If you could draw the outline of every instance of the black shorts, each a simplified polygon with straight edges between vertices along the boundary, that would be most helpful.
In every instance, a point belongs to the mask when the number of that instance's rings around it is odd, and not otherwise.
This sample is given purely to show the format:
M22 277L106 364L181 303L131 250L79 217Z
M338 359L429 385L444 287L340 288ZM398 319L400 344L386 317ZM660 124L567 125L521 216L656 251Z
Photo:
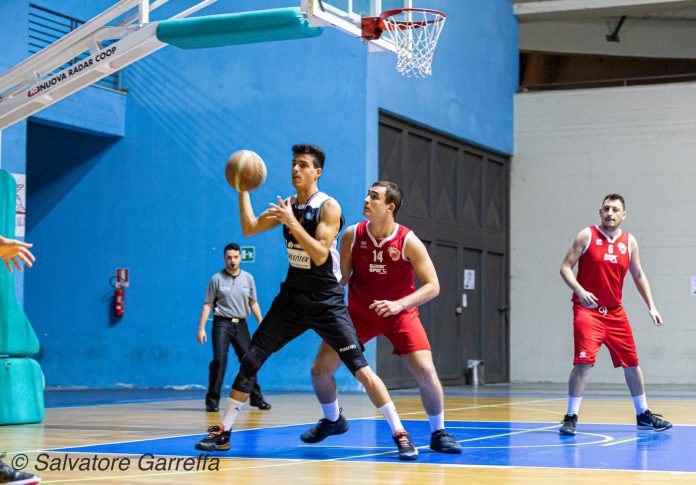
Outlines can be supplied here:
M309 329L313 330L337 352L342 361L353 374L358 370L369 365L363 356L363 347L358 338L345 304L343 288L337 284L336 286L322 289L311 292L295 290L281 286L281 290L274 300L270 309L265 316L252 338L252 344L270 354L276 351Z

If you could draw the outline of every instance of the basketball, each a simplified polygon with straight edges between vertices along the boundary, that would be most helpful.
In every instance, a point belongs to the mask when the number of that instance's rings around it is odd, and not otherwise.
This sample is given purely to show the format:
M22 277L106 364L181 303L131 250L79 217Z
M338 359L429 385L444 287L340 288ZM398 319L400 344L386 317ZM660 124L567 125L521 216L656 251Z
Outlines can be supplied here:
M239 191L250 191L255 189L265 182L267 174L267 170L264 162L258 154L250 150L240 150L233 153L229 158L226 165L225 174L228 184Z

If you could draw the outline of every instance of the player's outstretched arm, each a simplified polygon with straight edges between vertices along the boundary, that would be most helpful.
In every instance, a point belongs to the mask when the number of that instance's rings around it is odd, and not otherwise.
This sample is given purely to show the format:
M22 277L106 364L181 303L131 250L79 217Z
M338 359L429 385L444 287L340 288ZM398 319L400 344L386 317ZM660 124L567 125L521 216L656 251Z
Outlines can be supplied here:
M573 269L582 255L584 249L589 241L591 233L586 229L580 231L569 248L561 265L560 272L562 278L567 285L578 297L582 305L588 308L594 308L598 306L597 299L595 295L587 291L579 284L573 271Z
M348 283L352 270L352 259L351 246L354 240L355 234L356 226L352 225L345 230L340 243L340 262L341 276L340 284L344 285Z
M22 271L21 263L24 263L28 267L32 267L35 257L29 250L32 246L32 244L22 242L17 240L5 238L0 235L0 257L4 262L9 272L13 272L12 264L17 270Z
M654 324L658 326L663 325L663 320L654 303L649 282L643 270L640 262L638 246L637 242L634 237L629 242L631 249L631 257L629 269L633 278L635 284L641 296L648 307L650 316Z
M250 199L249 192L240 190L239 195L240 220L242 228L242 233L246 236L253 235L267 230L279 225L279 222L270 217L267 210L258 217L256 217L253 210Z

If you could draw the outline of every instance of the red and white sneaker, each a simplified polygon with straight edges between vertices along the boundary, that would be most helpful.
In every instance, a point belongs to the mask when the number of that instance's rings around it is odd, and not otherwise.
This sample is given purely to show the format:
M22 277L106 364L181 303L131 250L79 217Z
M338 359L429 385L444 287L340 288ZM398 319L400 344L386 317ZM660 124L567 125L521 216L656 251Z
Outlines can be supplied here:
M408 434L405 430L401 430L394 433L393 438L397 446L399 455L399 459L404 460L416 460L418 457L418 451L413 444Z
M18 470L2 462L2 460L5 456L5 453L0 453L0 484L5 485L34 485L41 482L41 477Z

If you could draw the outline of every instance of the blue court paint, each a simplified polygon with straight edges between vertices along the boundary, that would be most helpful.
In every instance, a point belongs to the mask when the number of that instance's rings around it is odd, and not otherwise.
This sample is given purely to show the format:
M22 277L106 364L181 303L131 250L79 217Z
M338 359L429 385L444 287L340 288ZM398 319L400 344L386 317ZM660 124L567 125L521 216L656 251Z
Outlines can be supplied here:
M420 453L419 461L402 463L419 463L476 466L603 469L684 472L696 472L696 463L691 459L696 453L696 427L677 427L662 433L639 431L633 426L610 424L580 424L576 437L562 437L557 433L558 423L527 423L464 421L447 421L447 430L465 447L461 455L447 455L433 452L428 448L430 433L429 424L425 421L403 421ZM235 431L232 436L232 449L228 452L215 452L210 455L224 458L240 458L385 462L399 462L387 423L382 420L350 420L351 431L343 435L331 437L319 444L308 445L300 441L299 436L311 424ZM64 452L129 454L138 455L149 453L159 456L198 456L202 453L194 449L195 443L206 435L189 436L50 450Z

